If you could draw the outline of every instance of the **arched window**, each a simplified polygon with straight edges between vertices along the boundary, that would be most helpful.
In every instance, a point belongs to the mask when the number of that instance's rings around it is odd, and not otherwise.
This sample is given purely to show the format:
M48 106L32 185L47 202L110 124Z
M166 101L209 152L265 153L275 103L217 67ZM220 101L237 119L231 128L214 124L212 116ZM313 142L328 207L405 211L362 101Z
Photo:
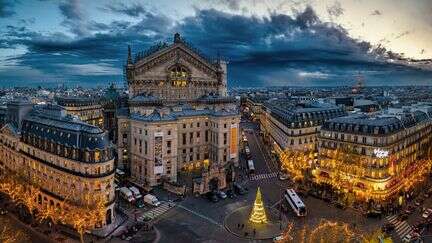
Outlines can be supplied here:
M183 67L178 65L176 65L169 70L169 75L173 86L182 87L186 86L189 75L188 71Z

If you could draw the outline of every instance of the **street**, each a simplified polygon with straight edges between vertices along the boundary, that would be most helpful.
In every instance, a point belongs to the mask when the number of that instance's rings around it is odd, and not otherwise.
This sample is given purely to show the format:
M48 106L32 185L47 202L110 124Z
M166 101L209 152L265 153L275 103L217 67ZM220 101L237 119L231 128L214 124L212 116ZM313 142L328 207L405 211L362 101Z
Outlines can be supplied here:
M278 176L279 166L275 160L271 158L269 150L259 136L259 130L256 124L249 122L242 122L241 126L247 138L251 154L251 158L254 162L255 174L249 174L245 156L241 151L239 167L237 171L237 182L249 190L246 195L238 195L234 198L226 198L214 203L203 197L195 197L189 196L178 202L171 202L172 196L162 190L156 189L158 197L162 201L162 205L158 207L145 206L144 208L138 209L127 203L119 202L124 211L130 216L125 225L134 225L135 217L139 220L147 216L153 218L154 231L148 232L140 231L129 241L134 242L173 242L177 243L186 242L249 242L245 239L241 239L227 231L224 225L227 215L239 208L253 204L257 188L260 187L262 192L264 205L278 213L282 202L281 196L284 190L293 186L293 182L289 180L280 180ZM432 207L432 198L426 198L421 206L417 207L411 215L405 220L399 220L396 215L379 218L367 218L360 212L352 208L340 209L329 203L311 196L303 195L301 197L307 209L307 216L298 218L291 210L282 213L294 227L294 232L300 232L304 227L313 228L320 224L321 220L327 220L346 223L353 229L367 235L375 231L388 222L395 224L395 230L391 233L395 242L399 242L407 234L413 230L413 226L421 219L422 207ZM7 216L1 216L0 220L15 229L24 229L25 234L34 242L47 242L38 235ZM116 237L109 242L125 242ZM114 235L123 230L127 226L121 226ZM260 242L272 242L269 240L260 240Z
M277 175L278 167L275 161L271 160L266 151L258 136L256 124L248 123L241 123L241 127L247 130L246 134L255 168L255 174L248 177L245 173L247 166L245 158L241 155L240 167L242 178L246 178L241 184L247 187L249 191L248 195L238 196L232 200L228 198L215 203L210 202L206 199L201 197L197 198L188 197L176 207L160 217L155 225L161 233L162 237L160 242L201 242L205 241L244 242L248 241L236 237L225 230L223 226L224 218L233 211L241 207L253 204L257 188L260 187L262 192L265 206L269 208L279 209L279 204L281 200L281 193L288 187L289 181L280 181ZM307 208L308 212L307 217L299 218L291 211L285 214L289 221L293 222L295 232L297 232L305 226L312 228L319 224L323 218L324 219L340 222L344 222L364 233L370 233L378 229L383 223L385 219L365 218L361 213L351 209L339 209L334 206L322 200L311 197L302 198ZM271 242L271 240L263 240L262 242ZM181 227L173 227L181 223Z

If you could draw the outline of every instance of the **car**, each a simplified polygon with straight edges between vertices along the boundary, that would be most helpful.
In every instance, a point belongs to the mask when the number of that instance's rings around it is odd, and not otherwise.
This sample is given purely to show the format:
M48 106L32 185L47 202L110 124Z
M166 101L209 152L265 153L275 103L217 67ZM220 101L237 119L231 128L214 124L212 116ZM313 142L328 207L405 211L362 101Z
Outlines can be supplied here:
M233 190L230 189L229 191L228 189L226 193L228 197L232 199L233 198L235 198L235 194L234 194Z
M208 200L215 203L219 201L219 199L216 193L212 191L210 193L209 191L206 195L206 196Z
M413 232L411 233L410 233L406 235L405 236L402 240L404 242L411 242L416 239L420 236L418 233Z
M340 202L336 202L335 205L337 208L345 210L347 207L344 203Z
M420 206L421 205L420 201L417 200L414 202L415 206Z
M283 173L279 173L279 180L283 180L282 181L289 179L289 176L287 174Z
M387 232L388 233L394 230L395 229L395 225L391 223L386 223L388 224L383 225L382 230L383 232Z
M429 218L430 214L431 216L432 210L431 208L429 208L427 209L423 212L422 217L426 219Z
M218 197L222 199L226 199L227 197L226 193L225 193L222 191L218 191L217 194Z
M5 209L0 209L0 215L4 215L8 213L9 212Z
M240 185L236 183L234 183L234 190L237 194L241 195L245 195L247 193L245 189Z
M138 208L143 208L144 207L144 203L142 199L137 200L135 202L135 206Z
M285 239L283 235L278 235L280 236L277 236L273 238L273 242L276 243L283 242Z
M407 215L408 213L408 215L413 213L414 209L414 207L410 206L408 206L404 211Z

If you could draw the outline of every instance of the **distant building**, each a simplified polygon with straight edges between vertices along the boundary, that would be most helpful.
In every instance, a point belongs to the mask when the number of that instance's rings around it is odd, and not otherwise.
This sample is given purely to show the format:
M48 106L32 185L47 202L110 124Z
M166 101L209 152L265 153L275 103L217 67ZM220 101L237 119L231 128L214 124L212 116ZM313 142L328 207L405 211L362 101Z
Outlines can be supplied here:
M371 100L361 99L355 99L354 102L353 107L360 110L362 112L374 112L379 110L379 105L375 102Z
M99 126L97 127L104 128L104 120L103 107L100 98L83 97L67 96L62 97L56 97L55 99L56 103L64 108L68 114L76 116L83 121L92 125Z

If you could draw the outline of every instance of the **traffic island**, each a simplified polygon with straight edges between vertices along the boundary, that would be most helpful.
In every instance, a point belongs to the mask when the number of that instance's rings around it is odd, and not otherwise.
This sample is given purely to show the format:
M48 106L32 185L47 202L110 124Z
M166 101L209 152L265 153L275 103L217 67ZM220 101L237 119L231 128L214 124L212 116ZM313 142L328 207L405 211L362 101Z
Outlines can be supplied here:
M262 201L260 189L258 188L254 205L242 207L235 210L226 216L224 222L224 226L226 230L240 238L249 239L256 239L258 240L271 239L281 234L287 225L286 221L278 214L273 212L273 210L264 206Z

